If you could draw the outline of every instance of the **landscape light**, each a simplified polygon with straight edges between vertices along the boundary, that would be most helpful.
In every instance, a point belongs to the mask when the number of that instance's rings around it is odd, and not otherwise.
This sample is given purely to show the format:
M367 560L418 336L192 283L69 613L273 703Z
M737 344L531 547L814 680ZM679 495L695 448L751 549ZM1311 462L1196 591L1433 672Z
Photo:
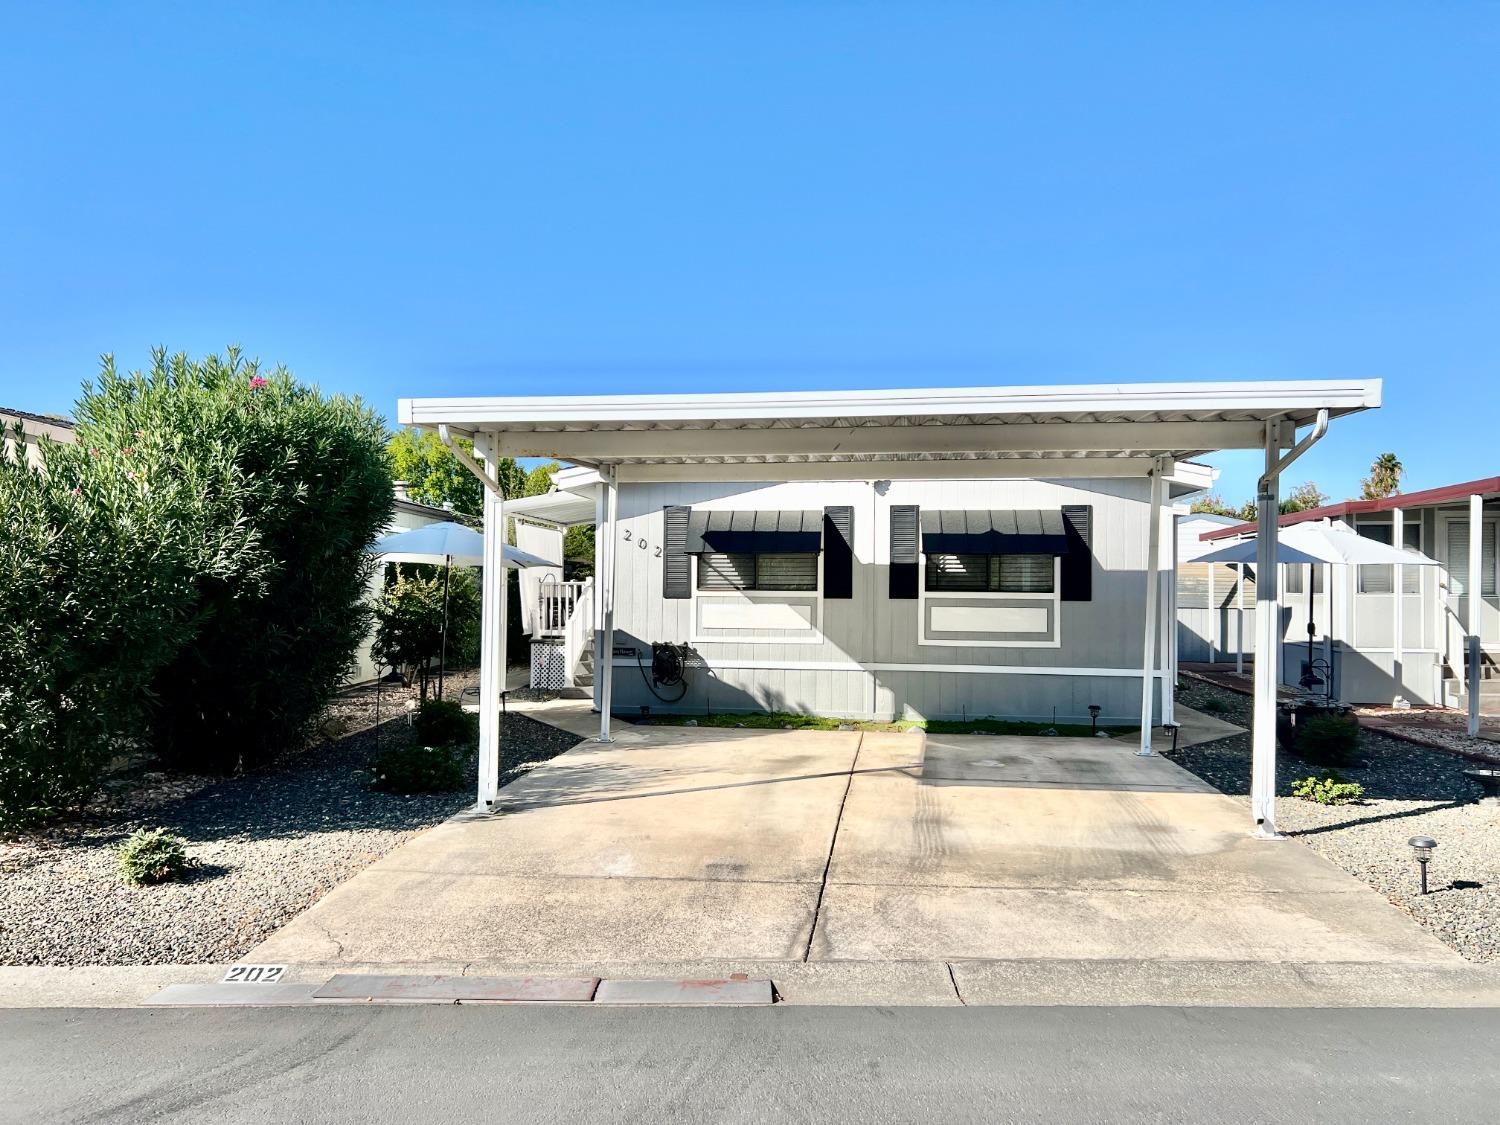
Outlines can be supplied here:
M1437 847L1437 843L1433 838L1425 836L1413 836L1408 840L1420 869L1421 883L1421 894L1428 894L1427 868L1431 858L1433 850Z
M1092 733L1097 735L1098 731L1098 720L1102 711L1102 707L1097 704L1091 704L1087 709L1091 717L1091 725Z

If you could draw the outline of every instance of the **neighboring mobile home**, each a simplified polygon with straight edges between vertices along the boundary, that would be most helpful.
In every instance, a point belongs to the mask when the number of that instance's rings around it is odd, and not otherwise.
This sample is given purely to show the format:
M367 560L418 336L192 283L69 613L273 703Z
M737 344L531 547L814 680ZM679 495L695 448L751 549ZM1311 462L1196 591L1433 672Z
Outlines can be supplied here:
M23 454L27 463L38 468L43 462L41 439L45 437L64 444L73 444L77 441L74 422L62 416L36 414L31 412L0 407L0 448L7 459L15 459L19 453ZM18 442L25 448L18 451Z
M1243 581L1239 566L1196 561L1220 545L1204 541L1202 536L1242 522L1232 517L1189 512L1178 517L1176 538L1175 595L1177 610L1178 660L1188 662L1224 662L1240 664L1254 653L1255 586L1252 568L1244 568Z
M1441 567L1344 566L1312 567L1282 567L1282 681L1296 684L1307 660L1308 622L1313 622L1313 657L1330 652L1336 694L1346 702L1390 705L1398 696L1414 703L1467 706L1466 676L1468 636L1477 636L1480 655L1478 700L1487 711L1500 702L1500 679L1490 679L1500 647L1500 599L1497 595L1496 526L1500 519L1500 478L1488 478L1374 500L1348 501L1281 516L1281 527L1314 520L1343 520L1361 535L1389 544L1399 542L1436 560ZM1231 537L1254 532L1255 524L1237 523L1205 532L1204 546L1215 548ZM1470 570L1478 574L1479 597L1471 601Z

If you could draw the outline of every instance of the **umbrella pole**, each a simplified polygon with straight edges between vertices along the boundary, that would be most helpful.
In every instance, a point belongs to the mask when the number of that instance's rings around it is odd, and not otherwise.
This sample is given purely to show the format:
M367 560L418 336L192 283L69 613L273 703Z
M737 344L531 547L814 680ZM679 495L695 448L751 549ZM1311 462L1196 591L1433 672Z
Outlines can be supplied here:
M445 566L443 592L443 606L437 698L442 699L443 695L446 649L446 642L448 627L449 582L451 571L451 556L445 556Z

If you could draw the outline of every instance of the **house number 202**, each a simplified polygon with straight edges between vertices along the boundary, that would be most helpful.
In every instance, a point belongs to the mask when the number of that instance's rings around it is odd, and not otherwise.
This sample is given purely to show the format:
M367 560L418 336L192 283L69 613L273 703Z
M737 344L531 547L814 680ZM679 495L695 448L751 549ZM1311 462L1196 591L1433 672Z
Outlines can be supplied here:
M626 529L622 531L622 535L625 542L634 542L640 550L648 550L651 548L645 538L633 537L631 530ZM655 548L654 557L661 557L662 548L659 546Z

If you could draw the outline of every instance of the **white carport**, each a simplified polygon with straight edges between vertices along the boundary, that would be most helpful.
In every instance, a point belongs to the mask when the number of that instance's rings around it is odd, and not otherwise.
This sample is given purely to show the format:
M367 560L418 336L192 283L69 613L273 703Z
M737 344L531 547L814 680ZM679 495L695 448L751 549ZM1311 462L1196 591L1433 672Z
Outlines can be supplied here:
M610 741L614 597L613 534L621 482L843 480L1145 477L1151 481L1143 623L1141 754L1150 754L1160 608L1163 508L1167 480L1209 476L1189 459L1220 449L1261 449L1266 463L1258 489L1262 581L1257 586L1257 630L1271 652L1278 621L1275 557L1280 471L1324 434L1331 418L1380 406L1379 380L1330 381L1142 384L691 395L406 399L399 402L399 422L435 430L485 485L486 554L499 554L507 510L492 467L503 457L550 457L598 471L602 487L599 539L601 622L596 650L601 653L600 741ZM497 722L506 651L501 573L498 556L485 569L482 636L479 807L489 808L497 795ZM1274 836L1275 670L1270 661L1256 661L1252 806L1257 833ZM452 438L470 436L480 461L470 458Z

